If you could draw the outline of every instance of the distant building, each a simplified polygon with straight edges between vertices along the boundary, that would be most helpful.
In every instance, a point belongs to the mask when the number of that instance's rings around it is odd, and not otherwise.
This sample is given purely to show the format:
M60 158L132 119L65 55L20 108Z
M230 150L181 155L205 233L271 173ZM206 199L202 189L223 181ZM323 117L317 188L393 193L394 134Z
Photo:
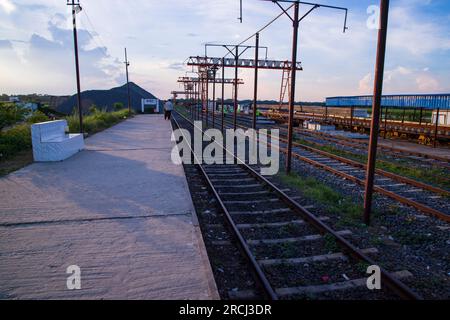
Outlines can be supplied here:
M438 108L443 109L450 109L450 94L420 94L416 95L382 95L381 104L383 107L400 108L421 108L434 110ZM326 103L327 107L372 107L373 96L344 96L342 97L330 97L326 98Z
M450 126L450 110L440 110L439 113L439 118L438 125L443 126ZM432 113L432 119L431 123L435 124L437 119L437 110L434 110Z
M15 96L10 96L9 98L9 102L17 103L21 101L20 100L19 97Z

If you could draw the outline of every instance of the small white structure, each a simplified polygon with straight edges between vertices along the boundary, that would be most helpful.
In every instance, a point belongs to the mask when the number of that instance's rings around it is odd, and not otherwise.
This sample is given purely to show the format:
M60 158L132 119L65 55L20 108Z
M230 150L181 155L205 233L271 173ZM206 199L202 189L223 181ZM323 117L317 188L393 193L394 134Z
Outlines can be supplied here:
M160 106L159 99L141 99L141 112L144 113L160 113Z
M439 113L439 123L438 121L439 126L450 126L450 110L440 110ZM431 123L436 125L437 111L438 110L434 110L432 114L432 119Z
M304 128L309 130L316 131L335 131L335 126L333 125L326 125L314 122L310 122L306 121L304 123Z
M34 124L31 126L31 130L34 160L39 162L60 161L64 160L84 149L84 140L82 134L66 134L65 131L67 127L67 120L58 120L56 121L52 121Z

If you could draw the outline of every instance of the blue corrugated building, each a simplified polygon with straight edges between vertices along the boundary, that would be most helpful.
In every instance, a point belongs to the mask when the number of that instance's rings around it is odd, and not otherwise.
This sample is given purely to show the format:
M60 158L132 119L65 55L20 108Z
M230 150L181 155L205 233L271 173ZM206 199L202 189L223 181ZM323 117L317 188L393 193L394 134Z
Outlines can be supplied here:
M443 110L446 109L450 109L450 94L429 94L425 95L383 95L381 103L382 107L401 108L420 108L434 110L439 109ZM326 103L327 107L371 107L373 96L344 96L342 97L332 97L326 98Z

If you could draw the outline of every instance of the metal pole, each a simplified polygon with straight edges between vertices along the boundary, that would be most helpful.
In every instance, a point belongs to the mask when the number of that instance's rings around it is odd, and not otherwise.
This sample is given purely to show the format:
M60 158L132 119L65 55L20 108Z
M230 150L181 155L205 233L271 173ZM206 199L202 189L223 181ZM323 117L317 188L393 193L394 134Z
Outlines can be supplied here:
M259 49L259 33L256 33L255 56L255 63L254 84L254 89L253 110L253 119L252 126L254 130L256 130L257 106L257 102L258 94L257 96L258 90L258 69Z
M386 139L387 133L387 129L388 113L388 106L386 106L385 110L385 114L384 129L384 139Z
M440 108L437 109L436 120L434 136L434 140L433 147L436 148L437 146L437 139L439 127L438 128L439 124Z
M198 120L198 114L199 98L199 91L200 83L198 82L199 83L195 83L195 95L196 103L194 111L194 119Z
M239 46L236 46L235 50L235 72L234 89L235 87L234 94L234 105L233 124L234 130L236 130L237 124L237 117L238 97L238 60L239 56L238 51Z
M203 113L204 99L204 83L205 79L204 78L204 74L202 74L201 79L201 98L200 115L200 121L204 122L203 121L203 117L204 117Z
M207 67L206 76L206 127L208 127L209 117L209 70Z
M386 44L389 6L389 0L380 0L380 28L378 34L377 59L375 71L374 92L372 110L371 128L368 155L365 189L364 208L364 220L365 224L369 225L372 206L372 202L374 178L379 127L379 120L382 91L384 71Z
M297 53L298 32L299 20L299 4L297 1L294 5L293 33L292 51L291 72L291 83L289 105L289 109L288 132L288 142L286 160L286 172L288 175L291 171L292 144L293 136L293 125L294 111L295 93L296 75Z
M419 125L423 124L422 123L423 115L423 107L421 107L420 110L420 114Z
M223 133L224 127L224 97L225 79L225 58L222 58L222 99L221 116L221 130Z
M402 124L404 124L406 113L406 108L404 108L402 118Z
M353 132L353 126L354 110L354 106L351 106L351 111L350 126L350 131Z
M77 104L79 116L79 119L80 133L84 133L83 126L83 115L81 101L80 77L79 65L78 46L77 34L76 23L76 17L75 4L74 0L72 0L72 4L71 2L72 7L73 27L74 46L75 54L76 75L77 89Z
M129 63L127 59L127 50L125 47L125 56L126 74L127 87L128 103L128 110L131 114L131 100L130 93L129 78L128 69Z
M216 75L217 69L218 68L214 67L213 72L213 102L212 119L212 125L214 129L215 127L215 121L216 103L216 96L215 91L216 79Z

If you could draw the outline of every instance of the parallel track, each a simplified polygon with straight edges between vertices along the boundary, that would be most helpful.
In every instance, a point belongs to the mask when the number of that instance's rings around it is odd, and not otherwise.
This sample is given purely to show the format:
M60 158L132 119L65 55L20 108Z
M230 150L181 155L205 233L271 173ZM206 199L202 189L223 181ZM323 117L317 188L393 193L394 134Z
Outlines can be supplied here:
M377 169L376 172L374 191L384 195L401 203L412 207L426 214L430 215L447 222L450 222L449 202L450 192L418 181L395 174L383 170ZM353 182L361 186L365 186L365 170L366 166L355 161L341 157L303 144L293 142L293 157L307 163ZM280 152L287 153L286 146L287 140L280 136ZM228 119L224 119L228 129L232 127L232 122ZM237 123L237 127L247 129L248 127Z
M332 254L320 255L312 257L293 257L289 263L295 264L301 261L309 261L314 264L315 259L319 259L323 262L331 263L330 261L345 259L354 262L362 262L372 266L377 264L365 252L373 252L375 249L361 250L352 245L345 237L349 232L333 230L320 219L314 215L283 191L257 172L255 168L248 165L243 161L235 157L236 164L230 165L197 165L224 214L227 222L242 252L249 262L254 272L255 278L268 299L277 299L287 297L305 292L317 290L335 290L340 286L348 285L352 288L365 285L365 279L350 279L346 282L324 286L311 286L275 287L270 279L274 274L267 275L265 264L284 264L284 261L260 259L254 254L254 246L264 242L275 243L309 242L331 237L341 250ZM252 239L245 231L249 229L254 230L263 226L276 228L292 224L304 226L310 232L315 230L317 233L309 233L301 237L293 238ZM382 281L389 291L404 299L422 299L416 293L395 277L385 270L381 268ZM175 113L173 120L174 125L179 128L193 128L192 122L181 114ZM240 223L236 220L246 216L257 216L261 218L263 223ZM409 272L403 272L399 274L404 276ZM285 221L275 219L282 219L281 215L285 217Z

